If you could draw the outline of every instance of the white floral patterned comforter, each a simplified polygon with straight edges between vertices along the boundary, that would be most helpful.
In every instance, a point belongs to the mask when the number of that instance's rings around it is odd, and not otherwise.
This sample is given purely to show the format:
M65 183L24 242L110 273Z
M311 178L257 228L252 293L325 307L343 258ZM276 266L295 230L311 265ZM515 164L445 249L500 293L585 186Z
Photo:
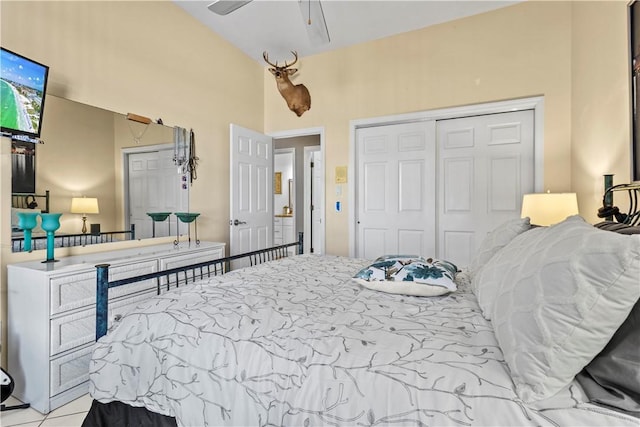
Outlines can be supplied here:
M636 419L580 401L579 387L573 385L560 397L533 410L518 399L489 322L483 319L475 298L466 283L459 283L458 291L447 296L426 298L387 294L364 289L349 279L370 261L328 256L303 255L265 264L193 284L146 301L122 319L121 324L95 345L90 376L90 395L101 402L119 401L176 418L179 426L228 425L248 426L455 425L639 425Z

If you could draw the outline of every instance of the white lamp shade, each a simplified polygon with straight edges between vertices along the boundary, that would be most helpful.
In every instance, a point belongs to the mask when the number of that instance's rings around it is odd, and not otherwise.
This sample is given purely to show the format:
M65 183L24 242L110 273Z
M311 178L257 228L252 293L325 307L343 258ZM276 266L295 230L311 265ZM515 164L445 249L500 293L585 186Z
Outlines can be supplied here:
M570 216L578 214L578 210L577 197L576 193L538 193L534 194L524 194L521 215L522 218L529 217L531 224L542 226L549 226L561 222Z
M70 213L89 214L98 214L99 212L98 202L97 198L87 198L84 197L80 198L72 198L71 207Z

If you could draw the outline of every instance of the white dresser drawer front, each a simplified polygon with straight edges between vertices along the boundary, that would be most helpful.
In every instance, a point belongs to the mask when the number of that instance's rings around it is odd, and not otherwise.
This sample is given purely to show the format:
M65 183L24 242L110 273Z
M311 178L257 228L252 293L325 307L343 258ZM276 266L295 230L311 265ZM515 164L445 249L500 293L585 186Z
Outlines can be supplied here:
M89 380L89 368L93 346L89 346L65 356L50 361L50 395L53 396Z
M55 277L50 280L51 290L51 315L82 307L96 305L96 272L93 268L92 271L73 275ZM111 266L109 280L116 280L157 271L157 260L148 260L137 263ZM109 290L109 299L114 298L156 287L155 281L151 280L115 288Z
M160 269L165 270L199 263L218 259L224 257L224 248L217 248L217 249L170 257L171 258L164 258L160 259Z
M293 217L283 217L282 220L282 225L285 226L293 226Z
M51 319L51 327L50 350L52 356L95 341L96 323L95 307L69 315ZM125 314L135 307L140 302L147 300L156 294L155 290L109 302L109 318L108 325L111 326L116 316L121 316Z

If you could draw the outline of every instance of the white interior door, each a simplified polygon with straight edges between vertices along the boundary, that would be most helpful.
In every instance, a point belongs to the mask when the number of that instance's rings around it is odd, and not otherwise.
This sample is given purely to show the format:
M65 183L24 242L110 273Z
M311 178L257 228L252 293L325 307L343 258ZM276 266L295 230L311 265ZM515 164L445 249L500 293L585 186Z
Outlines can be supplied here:
M520 217L522 194L534 192L534 111L520 111L437 121L437 136L439 152L438 201L438 257L452 262L459 266L465 266L469 264L478 246L487 233L506 220Z
M304 148L304 176L305 188L304 195L305 199L304 204L304 253L324 254L324 232L323 228L325 207L324 206L324 168L322 160L322 155L320 146L310 146Z
M357 129L357 183L356 257L372 259L385 254L409 254L426 255L435 253L435 122L431 121L397 124Z
M272 246L273 228L273 143L272 138L255 131L231 124L230 131L230 254L235 255Z
M188 197L189 191L187 181L182 182L182 176L178 173L173 161L173 149L164 149L155 151L132 153L127 154L128 166L129 224L134 224L136 238L148 238L153 237L153 223L147 212L188 212ZM174 235L177 231L175 216L171 215L167 220L155 223L155 237ZM187 234L186 224L180 224L180 233Z

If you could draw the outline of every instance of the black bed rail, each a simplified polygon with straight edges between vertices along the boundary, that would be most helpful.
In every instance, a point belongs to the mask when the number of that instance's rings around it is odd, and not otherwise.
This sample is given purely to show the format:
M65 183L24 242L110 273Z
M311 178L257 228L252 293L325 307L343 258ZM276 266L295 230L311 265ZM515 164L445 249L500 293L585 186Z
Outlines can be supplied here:
M130 230L106 232L92 233L64 234L55 235L56 247L65 247L84 246L96 244L109 243L125 240L135 240L135 224L131 224ZM21 252L24 248L24 237L12 237L12 252ZM46 242L48 236L36 236L31 238L32 242L32 246L36 249L44 249L44 246L39 247L38 242ZM121 235L125 239L118 239Z
M27 209L31 209L40 208L41 213L49 213L50 207L50 191L46 189L45 194L27 193L12 193L12 202L11 206L15 208ZM45 199L45 207L43 209L37 200L43 198ZM35 203L36 204L31 206L29 205Z
M117 287L137 282L156 279L157 294L160 294L163 288L169 289L175 287L208 277L221 275L231 271L231 262L237 260L248 258L251 267L262 263L291 256L290 247L297 247L297 254L303 254L303 232L298 232L298 242L290 243L245 253L189 265L117 280L109 281L109 264L100 264L95 266L97 270L96 319L96 340L107 333L108 325L108 289Z

